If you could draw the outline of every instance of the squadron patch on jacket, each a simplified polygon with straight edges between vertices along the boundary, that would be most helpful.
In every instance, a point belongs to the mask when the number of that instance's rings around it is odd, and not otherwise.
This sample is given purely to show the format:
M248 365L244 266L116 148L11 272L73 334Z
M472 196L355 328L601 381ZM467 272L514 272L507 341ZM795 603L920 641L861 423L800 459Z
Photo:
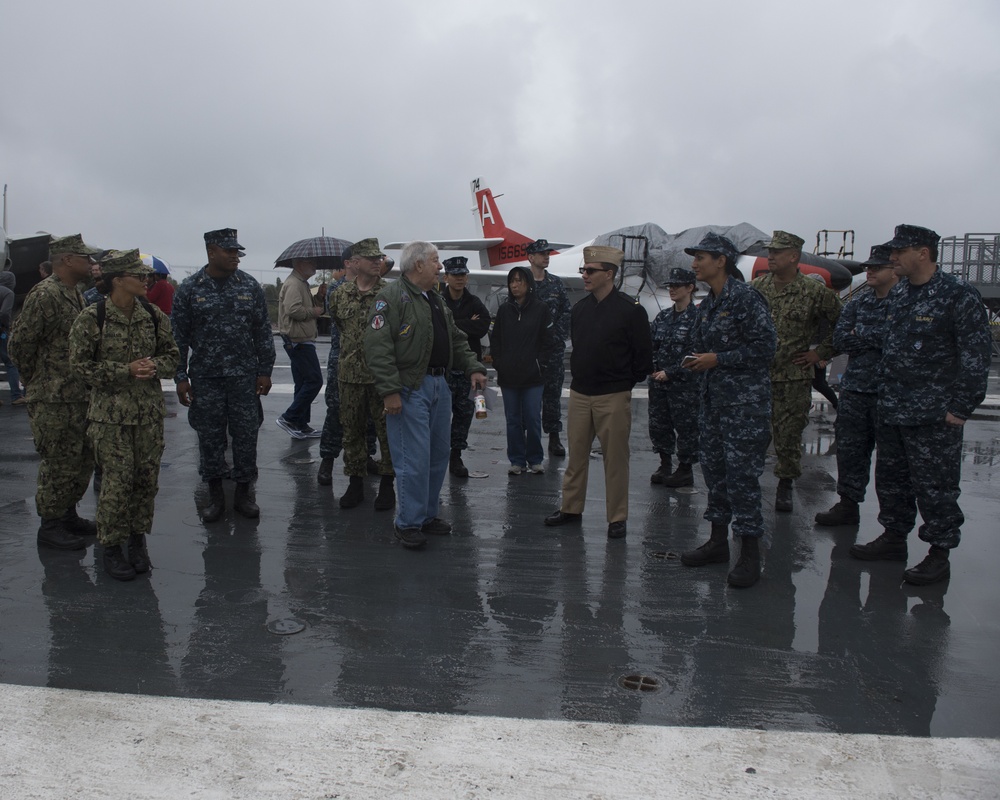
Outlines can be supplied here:
M399 338L407 338L411 335L412 331L412 324L405 324L400 327L398 334Z
M381 314L376 314L371 321L371 328L374 330L378 330L384 327L385 323L385 317Z
M400 298L400 303L407 303L412 302L412 299L408 293L402 292Z
M377 312L384 310L388 305L385 300L377 300L373 309Z

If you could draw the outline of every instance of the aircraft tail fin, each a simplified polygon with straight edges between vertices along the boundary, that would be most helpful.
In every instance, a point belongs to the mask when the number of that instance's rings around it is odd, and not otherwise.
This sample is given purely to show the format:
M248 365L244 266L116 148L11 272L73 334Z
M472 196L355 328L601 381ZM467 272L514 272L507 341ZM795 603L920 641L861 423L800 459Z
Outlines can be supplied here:
M471 188L476 207L476 213L485 239L503 239L501 243L486 250L486 264L490 267L495 267L510 263L525 261L527 257L526 246L535 240L509 228L503 220L491 189L486 185L482 178L477 178L471 181Z

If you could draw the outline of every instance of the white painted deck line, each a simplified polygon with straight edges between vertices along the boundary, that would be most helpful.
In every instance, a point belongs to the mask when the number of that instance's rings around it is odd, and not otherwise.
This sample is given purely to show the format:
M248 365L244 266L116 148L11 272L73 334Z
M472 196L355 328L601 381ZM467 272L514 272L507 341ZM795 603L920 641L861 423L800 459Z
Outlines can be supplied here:
M997 798L1000 785L1000 741L984 739L940 739L619 725L343 709L106 694L0 684L0 798L236 798L546 798L882 798Z

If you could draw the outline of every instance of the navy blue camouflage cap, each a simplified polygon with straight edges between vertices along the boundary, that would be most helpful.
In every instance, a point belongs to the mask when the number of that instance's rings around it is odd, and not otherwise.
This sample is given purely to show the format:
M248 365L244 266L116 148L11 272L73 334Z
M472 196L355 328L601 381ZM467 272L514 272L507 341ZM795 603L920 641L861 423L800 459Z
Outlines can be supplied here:
M727 257L727 269L731 272L736 272L736 264L740 254L734 243L726 237L711 231L706 233L698 244L684 249L687 254L693 256L698 252L705 252Z
M682 286L696 284L697 280L694 271L680 267L675 267L670 269L666 282L666 286Z
M244 250L245 248L237 241L237 229L227 228L206 232L204 235L206 246L210 245L214 245L226 250L235 249Z
M932 230L919 226L904 224L896 225L893 239L884 245L891 250L897 250L909 247L936 246L940 240L940 236Z
M443 263L445 273L449 275L464 275L469 273L469 269L467 266L468 258L463 256L457 256L446 259Z
M547 239L538 239L526 246L526 252L528 255L535 254L557 252L555 248L551 247Z
M882 244L871 247L869 257L866 261L862 262L862 266L887 266L891 263L889 257L891 249L887 244Z

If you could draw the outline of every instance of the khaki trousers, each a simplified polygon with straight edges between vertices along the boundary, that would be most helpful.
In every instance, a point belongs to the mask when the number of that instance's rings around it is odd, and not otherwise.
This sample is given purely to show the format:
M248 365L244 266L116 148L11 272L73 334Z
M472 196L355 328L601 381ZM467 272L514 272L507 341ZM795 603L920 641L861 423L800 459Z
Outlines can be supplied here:
M627 391L604 395L588 396L570 390L567 418L568 461L563 480L561 510L566 513L584 513L592 442L596 436L601 443L605 476L607 519L609 523L628 520L628 506L631 415L631 392Z

